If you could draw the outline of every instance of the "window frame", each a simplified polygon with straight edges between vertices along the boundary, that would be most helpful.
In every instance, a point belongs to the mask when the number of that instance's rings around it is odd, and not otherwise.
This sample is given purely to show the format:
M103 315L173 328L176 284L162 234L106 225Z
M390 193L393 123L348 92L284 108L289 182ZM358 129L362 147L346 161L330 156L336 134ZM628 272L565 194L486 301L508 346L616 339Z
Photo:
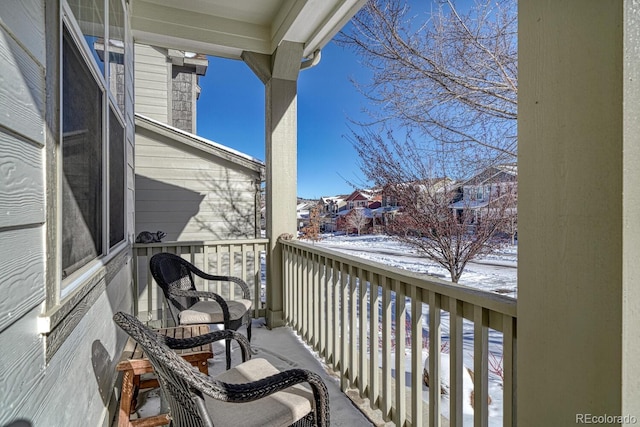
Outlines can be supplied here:
M47 75L55 76L49 88L57 93L53 106L57 107L57 112L48 109L48 119L52 129L48 150L47 177L54 178L48 197L51 210L56 212L48 215L47 252L51 254L47 264L45 309L38 321L38 330L47 337L47 361L51 357L82 316L69 316L73 312L86 312L101 294L111 280L124 266L128 260L130 233L129 212L131 208L128 195L130 135L132 124L127 122L127 109L132 108L125 97L122 112L116 98L109 86L110 70L108 43L105 44L104 74L100 69L67 0L60 0L57 11L49 11L47 21L47 32L56 34L48 43L50 66L54 71L47 70ZM101 154L103 163L101 176L102 224L102 254L90 260L67 277L62 279L62 262L63 154L63 60L64 32L67 31L80 56L101 92L102 113ZM122 128L123 139L122 178L124 232L121 240L111 246L109 229L110 225L110 151L109 133L111 112ZM110 2L117 1L121 4L123 15L123 32L125 49L125 80L128 72L127 68L132 66L132 52L128 52L132 47L127 4L122 0L105 0L101 3L104 8L105 18L103 40L108 40Z

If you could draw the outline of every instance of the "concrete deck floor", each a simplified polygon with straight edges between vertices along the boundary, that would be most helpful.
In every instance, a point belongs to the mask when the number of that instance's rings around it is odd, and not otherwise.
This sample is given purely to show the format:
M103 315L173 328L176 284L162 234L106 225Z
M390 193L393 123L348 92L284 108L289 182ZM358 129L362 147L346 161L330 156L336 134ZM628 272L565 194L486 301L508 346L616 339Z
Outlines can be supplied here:
M283 370L294 368L302 368L311 370L319 374L326 383L330 397L330 418L331 426L346 427L391 426L393 423L385 423L378 412L369 410L368 401L359 403L367 413L366 417L349 397L340 390L338 378L330 374L328 369L322 364L312 352L296 335L290 327L283 327L270 330L266 328L263 319L254 319L252 326L252 347L257 353L252 357L260 357L266 359L278 369ZM152 416L160 413L161 407L159 393L157 389L149 391L140 391L138 410L131 418ZM224 355L224 343L213 344L214 358L209 361L210 375L214 376L225 368ZM237 348L232 347L232 367L241 362L241 355ZM353 400L358 401L357 392L348 394L357 397ZM245 330L241 328L243 335Z

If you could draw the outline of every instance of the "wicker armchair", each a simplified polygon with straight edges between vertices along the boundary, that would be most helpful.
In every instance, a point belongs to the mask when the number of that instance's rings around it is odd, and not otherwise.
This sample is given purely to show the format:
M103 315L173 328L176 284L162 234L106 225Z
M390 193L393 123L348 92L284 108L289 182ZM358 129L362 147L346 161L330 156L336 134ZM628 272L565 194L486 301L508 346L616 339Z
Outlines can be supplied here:
M167 302L170 313L176 325L197 324L223 324L225 329L237 330L243 324L247 324L247 339L251 341L251 312L252 304L249 287L241 278L230 276L216 276L205 273L184 259L176 255L168 253L160 253L153 256L150 261L150 270L156 282L162 289ZM196 290L193 274L206 280L215 281L225 281L240 286L242 293L242 298L233 300L226 300L215 293ZM226 351L227 370L231 362L230 340L227 340Z
M267 426L271 427L288 426L329 426L329 404L327 389L321 378L315 373L300 368L280 372L264 359L250 359L251 355L249 342L244 336L234 331L224 330L190 338L177 339L160 335L145 326L133 316L120 312L115 314L113 321L142 346L155 371L165 398L168 404L172 427L220 426ZM223 339L236 339L240 345L243 363L213 378L198 371L171 349L184 349L206 344ZM306 382L311 386L311 390L299 385Z

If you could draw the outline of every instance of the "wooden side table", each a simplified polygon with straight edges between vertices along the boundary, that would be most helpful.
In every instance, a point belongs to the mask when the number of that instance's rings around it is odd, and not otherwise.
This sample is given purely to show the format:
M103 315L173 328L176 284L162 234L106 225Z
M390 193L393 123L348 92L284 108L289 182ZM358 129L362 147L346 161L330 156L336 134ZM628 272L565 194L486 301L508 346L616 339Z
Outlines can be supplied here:
M165 425L170 422L169 414L162 414L152 417L130 420L130 413L135 409L138 391L141 389L158 387L158 382L154 379L140 381L140 374L154 372L150 362L143 353L141 347L130 337L126 344L119 362L116 367L117 371L123 371L122 387L118 419L118 427L151 427ZM181 350L174 350L183 358L197 368L203 373L208 375L208 359L213 357L210 344L204 346ZM172 328L165 328L157 330L161 334L176 338L188 338L209 333L209 325L188 325Z

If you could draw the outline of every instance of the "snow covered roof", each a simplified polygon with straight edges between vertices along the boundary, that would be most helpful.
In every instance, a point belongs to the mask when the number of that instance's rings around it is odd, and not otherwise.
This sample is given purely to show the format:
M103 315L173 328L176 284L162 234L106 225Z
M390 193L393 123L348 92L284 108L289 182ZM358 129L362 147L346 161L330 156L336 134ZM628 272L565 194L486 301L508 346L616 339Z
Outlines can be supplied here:
M264 175L265 164L258 159L229 147L177 128L148 117L137 113L135 115L136 125L146 129L172 138L187 145L221 157L232 162L257 171Z
M355 208L348 210L344 210L337 213L337 216L346 216L350 214L354 211L361 211L366 218L373 218L373 216L372 209L360 207L356 208Z
M400 208L396 206L384 206L371 210L372 214L376 215L380 215L385 213L396 212L400 210Z
M487 200L479 200L481 201L476 200L470 201L461 200L451 204L449 208L456 209L477 209L486 207L490 202Z

